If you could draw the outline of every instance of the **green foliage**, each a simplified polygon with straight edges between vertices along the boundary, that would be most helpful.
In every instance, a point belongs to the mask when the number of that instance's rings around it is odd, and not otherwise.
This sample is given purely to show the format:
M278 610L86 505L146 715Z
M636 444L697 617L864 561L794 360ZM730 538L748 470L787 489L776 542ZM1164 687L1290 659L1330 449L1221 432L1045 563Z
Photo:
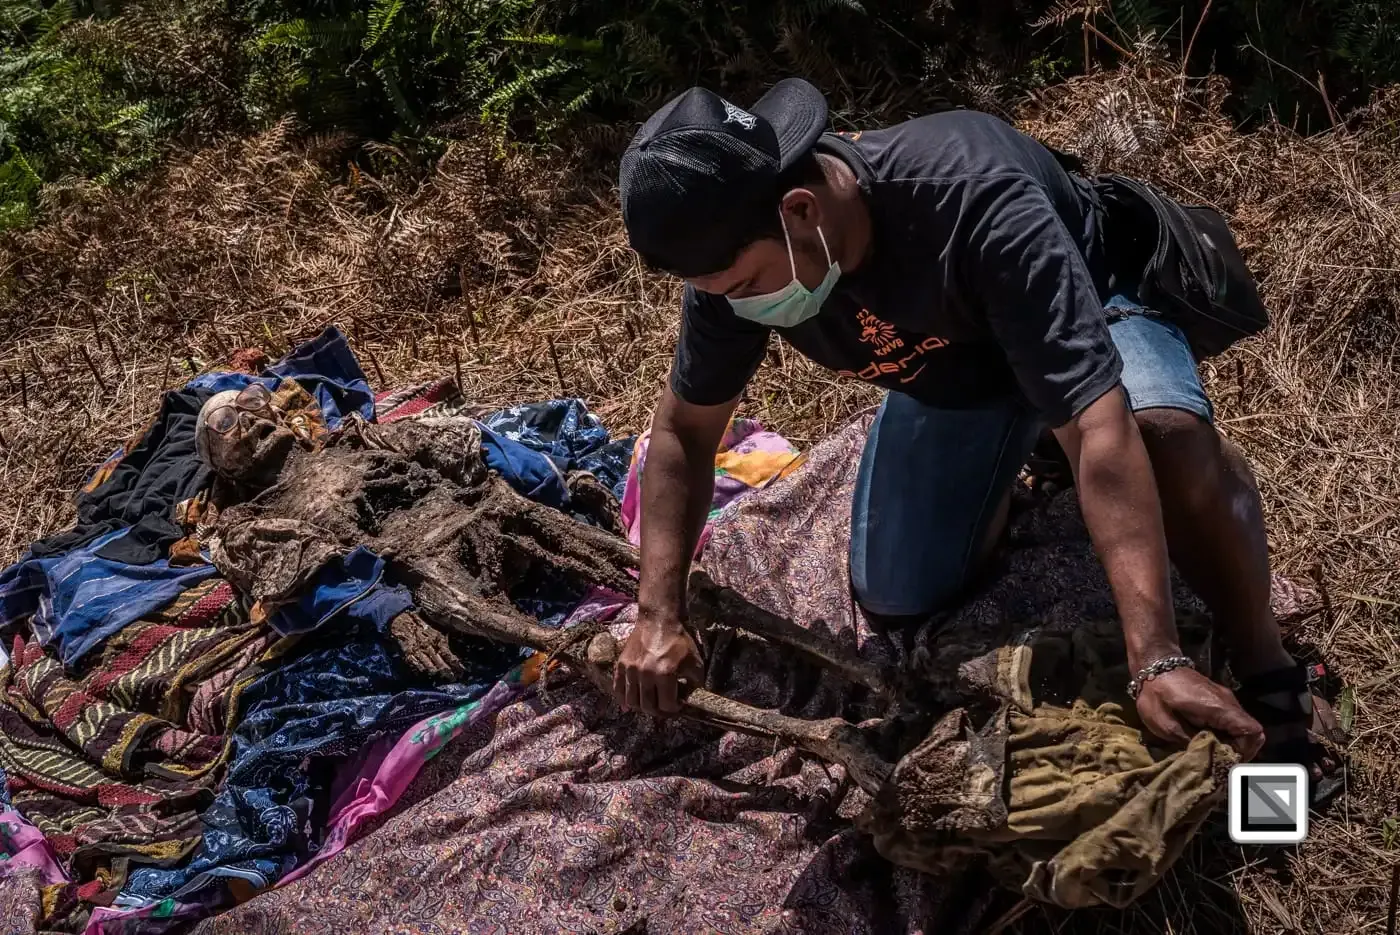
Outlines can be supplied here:
M1294 0L1172 0L881 0L753 0L745 5L687 0L0 0L0 228L30 223L47 186L71 178L106 186L131 177L157 161L171 139L269 124L293 113L312 129L339 129L432 149L439 126L468 115L500 135L555 144L581 121L634 122L678 89L699 82L746 103L774 79L790 73L806 76L830 92L838 121L860 122L867 114L916 113L931 97L945 96L982 106L1067 77L1084 65L1084 50L1108 63L1144 40L1192 50L1191 74L1214 69L1232 79L1241 116L1269 115L1315 128L1364 100L1374 86L1400 81L1400 5L1386 0L1322 0L1299 7Z
M209 102L206 93L218 58L191 44L172 50L170 37L181 28L199 29L198 18L179 11L158 10L165 14L153 28L147 14L158 11L154 6L125 22L101 23L82 14L76 0L0 0L0 229L24 225L32 219L44 185L64 179L83 180L105 186L133 176L158 161L165 142L180 124L197 125ZM192 77L188 65L173 64L171 57L184 58L184 51L199 55L205 62Z

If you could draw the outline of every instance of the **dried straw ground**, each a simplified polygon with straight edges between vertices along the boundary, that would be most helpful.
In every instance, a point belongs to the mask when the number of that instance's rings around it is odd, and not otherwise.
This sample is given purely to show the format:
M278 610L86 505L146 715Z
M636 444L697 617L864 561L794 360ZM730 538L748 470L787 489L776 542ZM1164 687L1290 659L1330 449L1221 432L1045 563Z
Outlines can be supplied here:
M468 392L486 404L568 393L583 396L618 431L644 429L676 329L676 285L646 273L627 251L606 178L497 154L465 133L426 183L409 186L342 166L346 140L302 141L288 126L185 157L143 191L120 199L70 191L54 222L0 242L0 560L17 558L27 542L72 520L71 494L87 469L144 424L160 392L247 345L277 353L331 321L347 329L377 384L458 371ZM1076 81L1022 105L1022 126L1103 166L1151 177L1182 197L1216 205L1231 217L1277 319L1268 333L1205 367L1223 429L1252 456L1267 504L1275 564L1282 571L1323 581L1328 608L1297 626L1297 637L1320 648L1353 688L1350 792L1294 854L1246 855L1216 834L1203 836L1185 866L1129 913L1011 911L1001 931L1293 932L1320 935L1385 931L1390 886L1400 733L1400 647L1395 638L1400 596L1400 407L1394 387L1400 289L1400 96L1385 97L1335 133L1303 140L1278 127L1237 134L1217 111L1219 88L1209 83L1184 89L1174 71L1142 68ZM804 444L875 399L865 387L835 382L776 345L747 402L749 411ZM373 164L393 165L396 154L380 149Z

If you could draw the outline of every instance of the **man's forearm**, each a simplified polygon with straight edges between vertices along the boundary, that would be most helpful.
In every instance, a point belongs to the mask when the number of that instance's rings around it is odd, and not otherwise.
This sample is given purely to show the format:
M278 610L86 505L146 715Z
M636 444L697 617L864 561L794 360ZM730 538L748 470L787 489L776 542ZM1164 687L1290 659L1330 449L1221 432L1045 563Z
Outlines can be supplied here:
M1181 652L1171 598L1170 569L1160 501L1151 464L1131 413L1119 402L1119 412L1110 411L1107 418L1092 419L1077 434L1077 484L1085 522L1108 577L1121 618L1129 663L1134 671L1160 658Z
M639 606L645 619L663 619L684 613L689 566L712 500L714 480L713 451L688 450L686 444L675 431L667 428L654 428L647 453L641 498L641 563L639 589ZM701 447L692 441L691 448Z

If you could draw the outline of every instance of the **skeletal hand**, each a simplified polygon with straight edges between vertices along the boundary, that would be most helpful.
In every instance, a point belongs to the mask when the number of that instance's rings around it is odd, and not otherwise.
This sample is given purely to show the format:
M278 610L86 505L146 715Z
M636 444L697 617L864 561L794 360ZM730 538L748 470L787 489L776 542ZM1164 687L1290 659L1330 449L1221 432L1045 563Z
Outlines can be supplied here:
M434 680L445 681L460 678L464 675L465 669L450 647L447 636L424 621L417 615L411 612L404 612L395 617L390 624L390 633L399 644L407 663L418 672Z

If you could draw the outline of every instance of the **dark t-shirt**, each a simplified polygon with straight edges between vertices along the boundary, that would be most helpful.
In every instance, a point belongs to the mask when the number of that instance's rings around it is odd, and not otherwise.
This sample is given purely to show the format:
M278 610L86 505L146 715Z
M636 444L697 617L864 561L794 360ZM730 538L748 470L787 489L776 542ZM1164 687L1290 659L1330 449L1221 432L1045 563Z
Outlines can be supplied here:
M671 374L671 387L683 400L699 405L716 405L736 397L760 365L771 330L808 358L840 374L905 393L934 406L968 409L1018 391L1054 426L1065 423L1118 383L1122 365L1109 336L1102 304L1109 274L1099 230L1100 210L1089 179L1067 172L1048 149L996 117L972 111L949 111L908 121L887 129L823 137L818 150L841 158L854 170L872 216L873 250L855 273L843 275L818 315L792 328L774 329L736 317L725 298L685 288L682 329Z

